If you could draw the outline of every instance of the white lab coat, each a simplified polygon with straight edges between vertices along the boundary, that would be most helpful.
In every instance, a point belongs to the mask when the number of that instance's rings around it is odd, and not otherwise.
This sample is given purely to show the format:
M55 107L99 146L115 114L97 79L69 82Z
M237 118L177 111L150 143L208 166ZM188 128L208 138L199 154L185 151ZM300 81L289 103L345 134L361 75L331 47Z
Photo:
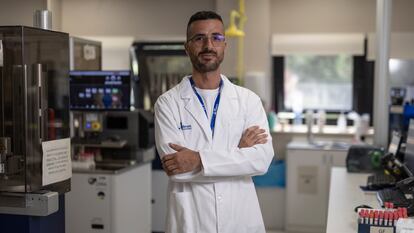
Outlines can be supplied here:
M155 132L157 148L161 157L174 152L167 143L175 143L196 151L199 151L202 163L202 170L177 175L170 177L168 199L168 207L166 233L266 233L257 197L251 176L264 174L267 170L274 155L267 119L260 98L250 90L232 84L226 77L222 75L223 85L220 102L217 114L214 137L212 137L210 122L205 115L203 109L192 88L187 76L179 84L159 97L155 105ZM269 136L267 144L262 144L247 148L238 148L238 144L244 130L253 125L258 125L265 130Z

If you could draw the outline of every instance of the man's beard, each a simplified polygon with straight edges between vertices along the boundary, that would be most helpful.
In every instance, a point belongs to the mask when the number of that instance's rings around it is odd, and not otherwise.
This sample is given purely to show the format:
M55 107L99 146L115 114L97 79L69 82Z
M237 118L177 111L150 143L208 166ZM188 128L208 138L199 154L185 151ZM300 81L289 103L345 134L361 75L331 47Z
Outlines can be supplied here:
M203 63L200 61L198 56L190 56L193 66L194 69L200 73L205 73L215 71L219 68L220 65L223 60L223 56L219 57L215 51L210 51L206 50L199 53L199 56L205 53L210 53L215 55L217 59L213 62Z

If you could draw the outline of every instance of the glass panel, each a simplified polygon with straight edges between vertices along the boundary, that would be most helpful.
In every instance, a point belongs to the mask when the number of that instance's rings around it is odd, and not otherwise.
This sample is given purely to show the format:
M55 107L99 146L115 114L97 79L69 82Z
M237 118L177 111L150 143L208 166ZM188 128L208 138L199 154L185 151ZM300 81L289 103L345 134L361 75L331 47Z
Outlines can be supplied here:
M192 66L190 60L187 56L146 56L145 59L145 67L141 66L142 70L146 77L141 77L143 82L144 88L144 108L148 110L152 108L155 102L160 95L171 88L178 84L184 76L191 74L192 70Z
M49 141L69 137L69 39L67 34L32 28L24 28L24 57L27 68L27 103L27 121L30 125L27 129L27 144L26 148L27 166L27 181L31 191L37 190L42 188L42 154L41 141ZM39 109L41 113L39 118ZM32 125L37 127L29 127ZM41 87L39 88L39 81Z
M0 137L10 138L10 150L7 155L3 155L4 173L0 174L0 191L16 191L25 192L25 173L24 166L25 162L24 131L25 124L24 117L22 113L24 109L22 94L24 87L23 83L24 68L22 58L22 27L0 27L0 40L2 41L3 59L3 66L0 71L0 90L1 94L0 109L1 120L0 127Z
M353 69L352 60L352 56L348 55L334 55L326 56L304 55L287 55L285 61L284 90L285 95L284 104L286 109L291 109L300 112L304 109L342 110L349 111L352 107L352 75Z

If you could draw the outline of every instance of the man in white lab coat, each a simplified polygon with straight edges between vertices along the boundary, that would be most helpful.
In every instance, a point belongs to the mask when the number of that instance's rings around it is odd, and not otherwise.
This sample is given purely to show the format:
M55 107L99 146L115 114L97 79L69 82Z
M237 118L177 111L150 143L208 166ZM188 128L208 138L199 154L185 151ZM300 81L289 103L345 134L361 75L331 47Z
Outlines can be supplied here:
M186 52L190 58L193 65L192 75L186 77L176 86L159 97L155 105L155 126L157 147L164 169L170 178L168 198L167 233L265 233L262 217L252 177L266 172L274 155L267 119L259 97L247 89L232 84L225 76L220 74L219 66L223 59L226 46L222 18L214 12L198 12L190 18L187 27L187 41L185 45Z

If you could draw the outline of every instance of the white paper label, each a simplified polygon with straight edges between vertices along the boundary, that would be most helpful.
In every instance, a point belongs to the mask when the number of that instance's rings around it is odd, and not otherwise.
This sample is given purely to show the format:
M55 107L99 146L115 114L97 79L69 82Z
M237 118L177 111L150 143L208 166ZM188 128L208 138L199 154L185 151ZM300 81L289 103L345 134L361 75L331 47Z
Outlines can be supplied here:
M3 49L2 40L0 40L0 67L3 67Z
M383 227L371 226L370 229L370 231L368 232L373 233L394 233L394 231L393 227Z
M72 172L70 151L70 139L68 138L66 139L62 139L44 142L42 142L43 157L42 172L43 170L42 181L43 186L54 183L62 181L68 179L72 177Z
M95 46L90 45L87 45L83 46L83 51L84 59L87 60L92 60L96 59L96 50Z

